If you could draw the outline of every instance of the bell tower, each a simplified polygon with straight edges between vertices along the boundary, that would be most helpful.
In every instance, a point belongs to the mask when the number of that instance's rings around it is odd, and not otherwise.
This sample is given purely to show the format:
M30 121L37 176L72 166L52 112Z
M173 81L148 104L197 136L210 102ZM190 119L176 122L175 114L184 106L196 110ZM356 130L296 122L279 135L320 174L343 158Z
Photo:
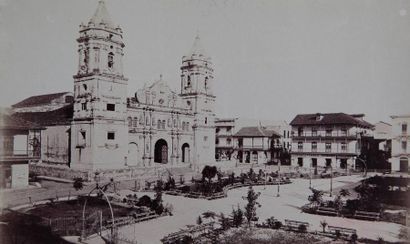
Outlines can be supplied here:
M212 86L214 77L211 57L207 55L202 46L199 34L195 38L194 43L189 53L182 57L181 76L181 96L185 102L187 107L190 107L191 111L195 114L195 120L193 125L194 137L194 148L193 161L198 164L206 164L215 160L215 129L214 122L215 118L214 109L215 97L213 94Z
M71 132L71 167L92 170L114 168L121 168L126 164L128 129L126 122L126 110L127 80L123 74L123 50L124 46L122 30L119 26L115 26L108 13L104 1L100 0L97 9L87 24L81 24L77 41L78 45L78 70L74 77L74 111Z

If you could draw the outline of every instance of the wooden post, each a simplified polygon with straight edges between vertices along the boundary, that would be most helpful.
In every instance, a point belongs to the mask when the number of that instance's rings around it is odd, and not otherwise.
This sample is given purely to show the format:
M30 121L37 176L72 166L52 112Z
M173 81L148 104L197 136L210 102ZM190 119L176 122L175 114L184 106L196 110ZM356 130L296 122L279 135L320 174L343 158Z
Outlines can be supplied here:
M102 236L102 210L99 211L100 215L99 213L100 221L100 236Z

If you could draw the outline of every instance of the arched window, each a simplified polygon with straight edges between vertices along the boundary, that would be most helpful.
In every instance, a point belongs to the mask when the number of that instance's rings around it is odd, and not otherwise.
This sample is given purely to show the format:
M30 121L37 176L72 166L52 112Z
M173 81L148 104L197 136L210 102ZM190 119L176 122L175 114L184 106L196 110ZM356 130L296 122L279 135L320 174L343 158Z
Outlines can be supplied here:
M157 129L161 129L161 120L158 120L157 123Z
M108 55L108 66L109 68L113 68L114 62L114 55L111 51Z
M131 117L128 117L128 127L132 127L132 122L133 122Z
M137 127L138 122L138 118L136 117L134 117L133 122L133 127Z
M205 124L207 124L208 120L207 121L207 117L205 117Z
M165 129L165 123L166 123L164 119L162 122L162 129Z

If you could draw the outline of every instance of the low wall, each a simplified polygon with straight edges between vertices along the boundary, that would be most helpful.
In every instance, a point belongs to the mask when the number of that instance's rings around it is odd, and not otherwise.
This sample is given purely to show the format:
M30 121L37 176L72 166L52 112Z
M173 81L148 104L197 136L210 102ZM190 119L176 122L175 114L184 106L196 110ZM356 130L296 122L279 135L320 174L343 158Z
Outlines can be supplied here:
M99 177L101 181L109 181L110 179L119 180L135 179L146 180L156 179L161 177L168 178L168 170L165 168L156 167L158 168L141 168L129 168L117 169L101 170L95 171L99 173ZM73 169L66 166L55 165L45 164L29 164L29 172L32 174L38 175L58 178L67 179L71 180L75 178L81 178L85 181L94 181L95 172L83 170Z
M75 170L67 167L67 166L50 165L40 164L30 164L29 166L29 170L30 174L52 177L67 179L81 178L86 181L90 181L93 179L92 176L91 172L79 170Z

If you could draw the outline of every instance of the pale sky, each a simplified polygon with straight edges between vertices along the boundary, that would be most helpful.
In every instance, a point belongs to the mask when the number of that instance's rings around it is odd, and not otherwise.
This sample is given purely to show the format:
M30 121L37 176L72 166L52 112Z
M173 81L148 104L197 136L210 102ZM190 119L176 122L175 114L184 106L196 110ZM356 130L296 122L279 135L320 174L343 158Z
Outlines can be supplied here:
M374 123L380 120L390 122L389 115L410 113L410 0L395 1L361 0L307 1L279 0L162 0L105 0L108 10L114 23L123 27L125 45L124 72L129 79L128 92L130 96L146 82L151 83L161 75L179 93L181 57L190 50L195 36L199 31L205 50L213 58L215 74L214 92L217 97L216 112L217 117L241 117L290 121L298 113L332 112L365 113L367 120ZM97 0L23 0L0 0L0 106L9 106L29 96L56 92L73 90L73 79L77 66L77 42L79 24L88 22L97 7Z

